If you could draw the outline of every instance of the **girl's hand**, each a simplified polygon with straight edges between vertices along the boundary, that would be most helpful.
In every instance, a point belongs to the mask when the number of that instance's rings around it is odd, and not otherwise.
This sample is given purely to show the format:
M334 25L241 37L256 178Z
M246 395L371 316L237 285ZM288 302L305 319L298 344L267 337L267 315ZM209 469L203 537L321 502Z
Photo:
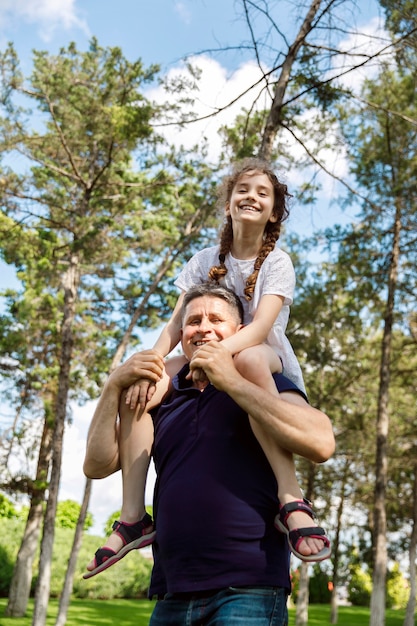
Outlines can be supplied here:
M156 386L154 382L148 379L141 379L129 387L127 392L125 401L131 410L135 410L138 404L140 409L144 409L146 405L151 399L155 392Z
M208 380L208 378L206 374L203 369L199 368L193 368L195 369L190 369L190 371L187 375L185 379L190 380L192 379L194 384L202 383L206 383Z

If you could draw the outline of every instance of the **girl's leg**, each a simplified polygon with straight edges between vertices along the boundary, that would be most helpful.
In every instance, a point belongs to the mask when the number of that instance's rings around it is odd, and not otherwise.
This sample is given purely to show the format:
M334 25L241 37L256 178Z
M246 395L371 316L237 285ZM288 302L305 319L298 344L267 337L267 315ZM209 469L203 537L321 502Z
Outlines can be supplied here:
M153 422L149 413L139 413L139 409L135 411L131 410L125 403L125 393L121 398L119 440L119 445L122 476L122 506L120 520L129 526L143 520L143 529L138 527L138 532L143 532L145 538L153 532L153 526L149 517L145 515L145 492L146 480L150 459L153 440ZM121 531L116 529L107 539L104 548L118 553L128 540L122 540ZM98 560L97 556L86 566L89 571L96 569Z
M265 433L258 423L250 419L252 429L270 464L278 483L278 496L281 507L295 501L303 501L303 496L297 480L293 455L286 450L278 446ZM280 396L272 378L271 373L282 371L282 365L278 357L270 347L264 344L246 349L234 357L236 367L242 376L274 395ZM302 510L295 510L288 515L285 521L289 531L296 529L309 528L316 526L310 515ZM301 556L311 557L322 551L326 543L321 539L306 536L296 547Z

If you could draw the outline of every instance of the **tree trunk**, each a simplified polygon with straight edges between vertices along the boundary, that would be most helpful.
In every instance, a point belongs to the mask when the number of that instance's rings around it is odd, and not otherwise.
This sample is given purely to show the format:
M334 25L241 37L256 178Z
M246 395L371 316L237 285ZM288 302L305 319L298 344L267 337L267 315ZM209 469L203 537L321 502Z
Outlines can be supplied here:
M37 504L31 503L23 538L18 553L13 572L5 615L12 617L23 617L26 613L30 593L32 578L32 567L38 544L43 516L43 509L42 502L38 502Z
M300 569L299 591L296 606L296 626L306 626L308 622L309 586L309 564L305 562L302 562ZM309 466L305 497L309 500L313 500L314 485L316 470L314 463L309 463L308 468Z
M309 564L306 562L302 562L300 568L299 591L296 606L296 615L295 626L308 626L308 615L309 593Z
M51 456L52 430L49 420L45 417L38 459L35 484L30 495L30 506L24 533L15 564L5 614L12 617L21 617L25 615L30 594L32 578L32 567L38 545L43 515L43 503L45 499L46 483L49 471Z
M416 605L416 562L417 540L417 465L415 465L414 470L413 497L413 511L412 530L409 549L410 587L410 593L407 605L405 618L404 621L403 626L414 626L415 622L414 616Z
M79 278L79 271L78 258L72 254L68 269L63 277L64 301L64 310L62 326L62 341L57 399L52 447L52 468L49 486L49 492L44 522L38 578L35 596L35 602L32 626L44 626L46 621L47 607L49 598L51 569L55 528L55 520L61 471L63 444L68 395L70 382L70 372L73 344L73 325L75 314L75 308Z
M345 490L349 468L350 459L346 457L346 462L343 473L341 488L340 499L337 511L337 521L335 538L332 547L333 576L331 598L331 611L330 624L338 624L338 601L337 597L338 583L339 555L339 550L340 536L342 528L342 521L345 499Z
M388 409L390 374L390 363L395 294L398 276L399 250L399 244L401 228L401 214L400 199L397 203L395 221L393 227L393 240L390 261L388 283L388 291L383 333L377 415L376 470L376 478L374 498L374 557L373 586L371 598L370 626L385 626L385 608L387 557L386 533L387 529L386 512L386 493L388 470L388 444L389 414Z
M262 138L261 146L259 152L259 157L268 160L271 156L273 148L273 143L282 121L282 111L284 104L284 97L289 82L291 70L296 60L297 55L307 36L313 28L313 20L317 13L321 4L321 0L312 0L310 7L306 16L292 45L289 48L282 66L280 74L277 82L275 88L274 98L266 122Z
M91 493L92 480L87 478L84 493L83 500L75 532L73 544L69 559L62 593L60 598L59 609L56 621L54 626L65 626L68 609L73 586L73 582L77 561L77 559L82 540L84 525Z

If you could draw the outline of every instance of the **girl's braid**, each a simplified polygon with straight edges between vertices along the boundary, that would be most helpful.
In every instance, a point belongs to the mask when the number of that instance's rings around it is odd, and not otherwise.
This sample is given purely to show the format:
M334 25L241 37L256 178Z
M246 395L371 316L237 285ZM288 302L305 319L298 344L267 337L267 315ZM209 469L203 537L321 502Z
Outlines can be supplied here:
M226 218L223 228L220 235L219 256L219 266L212 266L209 272L209 279L217 283L227 274L227 268L225 264L225 257L230 252L233 239L232 219L229 214Z
M268 223L263 244L254 264L254 270L251 275L247 278L244 293L247 301L252 300L254 290L256 282L261 266L268 255L274 248L275 244L279 237L281 228L281 224L278 222L274 223Z

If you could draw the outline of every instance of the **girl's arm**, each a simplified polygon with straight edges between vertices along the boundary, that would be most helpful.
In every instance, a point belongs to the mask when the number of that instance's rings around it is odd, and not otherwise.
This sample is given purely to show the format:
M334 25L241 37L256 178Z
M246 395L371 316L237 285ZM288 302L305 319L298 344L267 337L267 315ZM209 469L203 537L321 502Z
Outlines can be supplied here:
M164 357L168 355L176 346L180 342L181 316L182 304L185 292L183 290L179 297L170 319L164 327L153 348L153 349L157 351Z
M221 342L233 355L241 351L246 348L263 343L266 339L274 323L282 308L284 301L284 297L276 295L265 295L261 297L253 321L243 328L237 333Z
M163 329L153 348L163 357L167 356L175 347L180 342L181 318L181 314L182 304L185 292L182 292L179 297L170 319ZM155 385L150 381L146 379L140 379L130 386L123 400L133 411L138 405L142 410L151 399L155 390Z

